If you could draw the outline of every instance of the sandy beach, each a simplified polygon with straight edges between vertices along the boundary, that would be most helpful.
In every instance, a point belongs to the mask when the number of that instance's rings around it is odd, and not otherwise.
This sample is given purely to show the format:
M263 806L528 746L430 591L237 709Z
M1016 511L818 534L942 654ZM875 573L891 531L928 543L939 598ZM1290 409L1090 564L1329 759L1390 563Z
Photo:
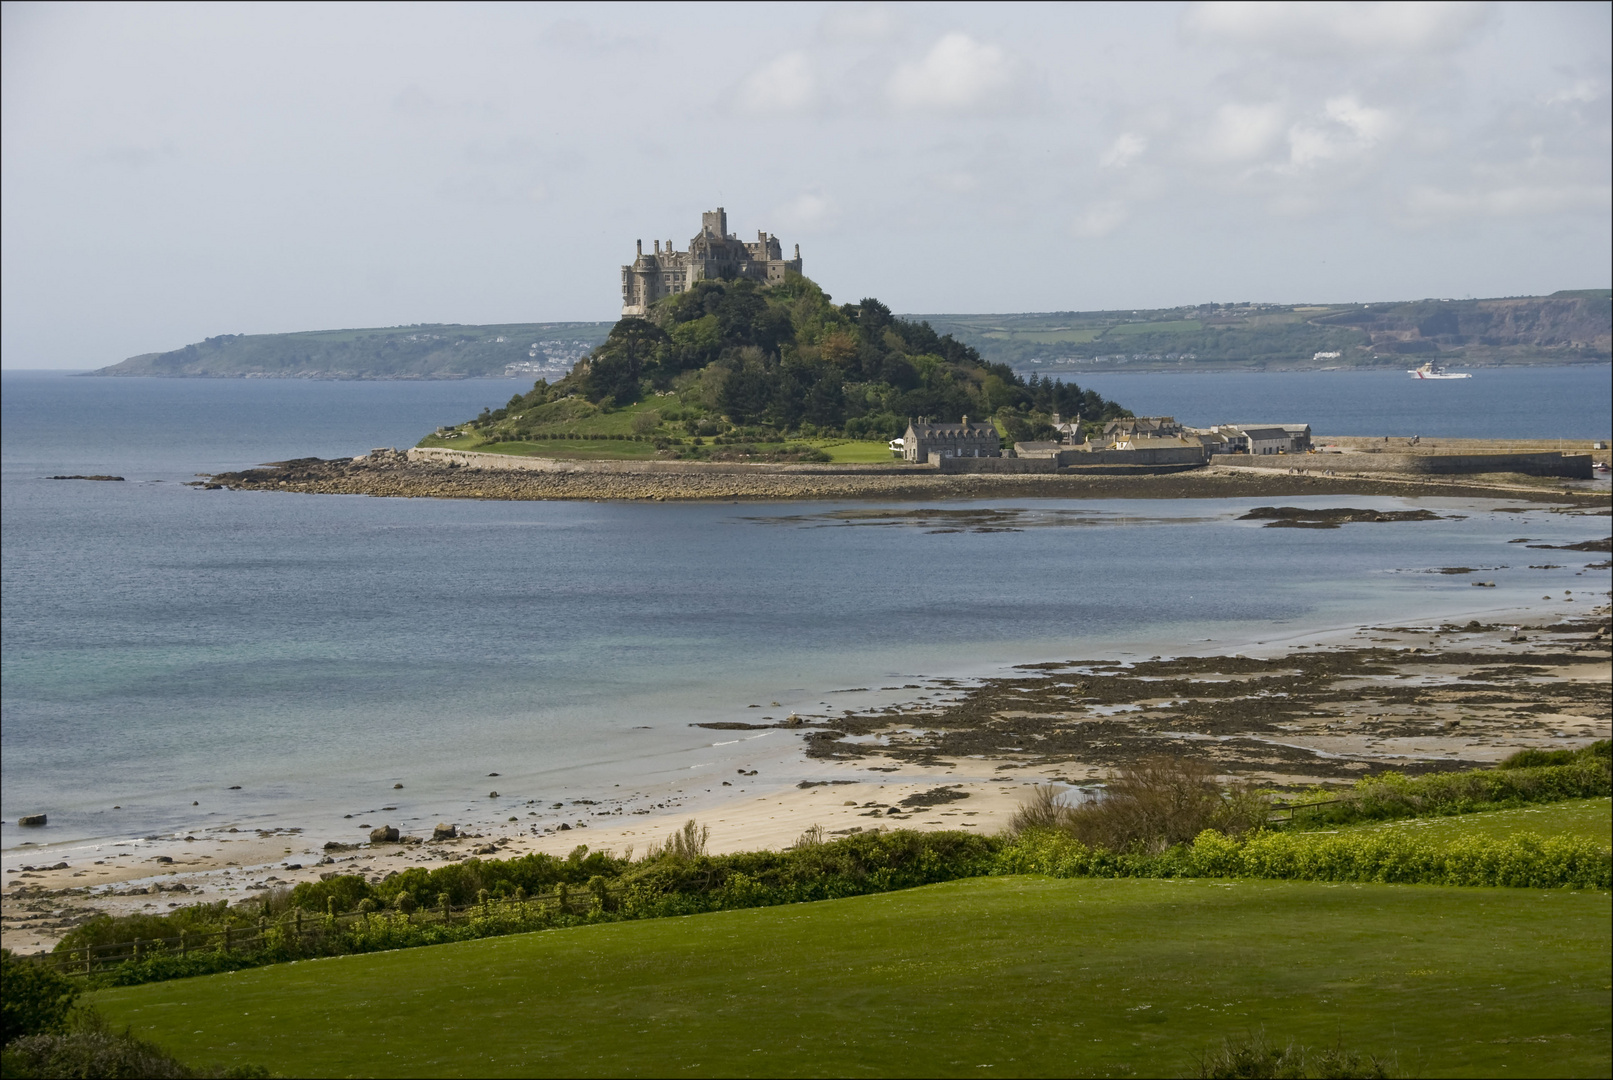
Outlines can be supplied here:
M558 802L489 797L486 812L451 821L459 836L437 842L427 835L400 843L352 843L356 832L397 823L383 806L357 817L348 831L330 835L293 826L273 829L224 824L182 834L10 848L4 856L3 942L15 951L47 950L64 931L98 913L160 912L192 902L236 901L331 874L359 873L375 881L409 866L438 866L468 858L514 858L533 851L564 856L576 847L642 851L692 818L710 826L713 852L784 847L814 825L835 836L872 828L1002 830L1029 786L1056 780L1073 787L1100 781L1110 770L1153 753L1180 753L1208 758L1228 778L1288 788L1347 782L1369 771L1396 768L1410 772L1483 766L1524 747L1575 747L1613 734L1608 592L1587 587L1527 616L1495 610L1461 623L1310 629L1197 656L1184 646L1172 656L1030 665L1000 677L950 680L856 708L756 724L711 723L713 745L760 732L749 760L732 775L629 790L614 788Z

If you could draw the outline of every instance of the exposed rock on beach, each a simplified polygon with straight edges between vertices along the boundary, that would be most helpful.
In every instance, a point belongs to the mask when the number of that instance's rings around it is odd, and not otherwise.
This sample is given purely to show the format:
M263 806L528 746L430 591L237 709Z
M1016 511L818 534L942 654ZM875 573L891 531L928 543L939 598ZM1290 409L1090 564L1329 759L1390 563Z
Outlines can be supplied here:
M1454 477L1329 476L1210 466L1189 471L1107 470L1100 473L944 475L933 467L905 465L769 465L662 462L611 463L512 458L507 467L484 467L480 462L493 455L477 455L477 466L394 451L378 451L357 459L300 459L215 475L198 484L206 488L393 497L516 500L731 500L1065 498L1261 498L1337 494L1401 496L1478 496L1539 497L1606 502L1605 494L1565 491L1560 483L1504 473ZM1349 520L1382 520L1377 511L1351 511Z

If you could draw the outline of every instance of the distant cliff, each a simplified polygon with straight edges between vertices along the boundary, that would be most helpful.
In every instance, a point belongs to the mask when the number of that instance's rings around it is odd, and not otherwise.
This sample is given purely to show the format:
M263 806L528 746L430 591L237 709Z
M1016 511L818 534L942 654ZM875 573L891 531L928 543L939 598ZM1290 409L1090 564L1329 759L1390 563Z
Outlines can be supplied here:
M578 322L479 326L431 324L386 328L252 335L220 335L173 351L135 356L92 374L114 376L220 377L364 379L445 379L475 377L562 375L604 340L613 323Z

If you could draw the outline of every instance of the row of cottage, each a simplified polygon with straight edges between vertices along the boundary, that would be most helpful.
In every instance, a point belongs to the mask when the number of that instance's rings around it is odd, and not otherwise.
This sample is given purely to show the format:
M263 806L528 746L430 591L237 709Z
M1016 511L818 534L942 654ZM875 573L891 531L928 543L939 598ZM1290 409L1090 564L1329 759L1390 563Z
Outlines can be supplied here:
M1014 455L1021 458L1057 458L1060 465L1080 464L1079 453L1137 452L1137 456L1159 461L1206 461L1214 454L1241 454L1264 455L1305 453L1312 449L1311 427L1303 424L1222 424L1207 428L1188 428L1171 417L1142 417L1110 421L1090 439L1083 434L1079 418L1065 423L1056 413L1052 422L1060 437L1055 441L1015 442ZM965 415L960 423L934 423L922 418L911 421L904 436L891 441L892 453L917 464L952 457L1003 457L1002 442L994 423L973 422Z

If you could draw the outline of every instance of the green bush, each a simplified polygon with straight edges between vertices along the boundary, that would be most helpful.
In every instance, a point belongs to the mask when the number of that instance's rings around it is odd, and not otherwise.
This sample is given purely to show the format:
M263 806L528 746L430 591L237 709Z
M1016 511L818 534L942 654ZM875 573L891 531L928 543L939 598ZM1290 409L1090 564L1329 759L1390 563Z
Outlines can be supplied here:
M81 989L55 971L36 962L16 957L9 949L0 949L0 1019L0 1043L9 1044L15 1039L43 1034L59 1033L64 1030L68 1016Z
M1609 741L1603 740L1577 751L1523 751L1502 762L1502 767L1455 773L1436 773L1413 778L1391 771L1358 780L1352 789L1330 805L1318 805L1303 814L1303 826L1330 825L1421 816L1444 816L1537 803L1613 795L1613 775L1609 766ZM1544 759L1554 763L1512 765ZM1317 798L1333 798L1332 792L1318 792Z
M1062 831L1037 830L1024 833L1000 858L1000 873L1040 873L1058 877L1223 877L1497 887L1607 889L1613 886L1613 853L1586 839L1521 833L1506 838L1468 837L1442 841L1400 831L1333 834L1262 832L1241 840L1207 829L1189 845L1178 846L1157 855L1118 854L1085 845Z
M29 1035L7 1044L3 1052L0 1074L7 1078L38 1078L42 1080L89 1077L117 1079L214 1077L249 1080L271 1076L262 1066L239 1065L224 1069L216 1068L198 1072L184 1065L155 1045L136 1038L127 1029L120 1033L110 1031L101 1017L91 1010L78 1010L74 1015L72 1029L57 1033Z

